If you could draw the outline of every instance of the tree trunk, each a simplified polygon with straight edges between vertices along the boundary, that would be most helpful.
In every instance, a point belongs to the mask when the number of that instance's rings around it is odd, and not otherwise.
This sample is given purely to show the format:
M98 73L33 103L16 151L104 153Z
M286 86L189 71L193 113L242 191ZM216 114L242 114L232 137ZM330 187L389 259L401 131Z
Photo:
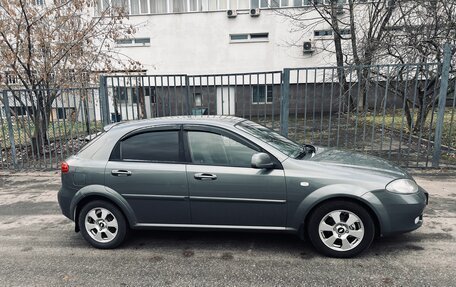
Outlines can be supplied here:
M339 96L344 96L347 92L349 88L348 84L346 80L346 76L344 68L343 51L342 47L340 31L339 26L339 21L337 18L337 1L331 1L331 24L333 28L334 32L334 41L336 56L336 61L338 69L337 70L337 75L339 83L341 87L341 95ZM351 97L347 97L347 108L353 108L353 102Z
M139 118L141 119L145 119L147 118L145 102L144 88L142 87L139 88L138 98L139 104L138 102L139 108Z
M415 120L415 124L413 128L413 133L416 134L423 130L424 127L425 129L426 120L428 116L431 109L430 107L426 106L419 106L418 109L417 113L417 117Z
M35 115L34 118L34 130L31 141L32 141L32 150L35 156L37 156L43 154L44 147L46 142L47 142L46 133L46 128L41 118L41 112L39 112L39 115Z
M413 120L411 110L409 106L409 104L407 100L406 100L405 104L405 108L404 110L407 122L408 131L412 133L414 128L413 124ZM412 108L413 110L413 107Z
M357 71L358 77L359 91L360 92L357 98L357 104L358 110L364 110L366 106L367 102L368 90L368 85L367 85L369 73L369 66L360 66Z
M49 121L51 110L50 105L49 107L38 105L37 106L36 112L33 116L34 128L33 134L31 139L32 147L33 154L37 157L44 154L45 147L47 146L49 138L48 135L48 131Z

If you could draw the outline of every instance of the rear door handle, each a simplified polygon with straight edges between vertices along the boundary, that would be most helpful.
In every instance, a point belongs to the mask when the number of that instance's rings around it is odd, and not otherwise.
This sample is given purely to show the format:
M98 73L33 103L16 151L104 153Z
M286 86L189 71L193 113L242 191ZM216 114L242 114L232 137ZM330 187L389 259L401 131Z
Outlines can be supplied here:
M195 175L194 173L194 178L198 180L216 180L217 178L217 176L212 174L204 173L196 173Z
M132 174L132 172L127 170L112 170L111 173L112 175L117 176L131 176Z

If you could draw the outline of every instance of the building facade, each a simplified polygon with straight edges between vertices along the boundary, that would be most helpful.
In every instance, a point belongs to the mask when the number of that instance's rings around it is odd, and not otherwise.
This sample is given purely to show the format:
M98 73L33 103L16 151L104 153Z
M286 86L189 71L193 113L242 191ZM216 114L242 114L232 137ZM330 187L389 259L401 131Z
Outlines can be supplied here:
M105 0L98 3L101 8L105 5L122 6L129 14L129 22L137 29L132 39L118 39L116 43L119 53L140 62L148 74L207 74L276 71L285 68L333 65L335 61L333 54L321 51L315 46L319 40L331 40L330 27L325 23L316 23L312 29L299 29L289 17L283 16L297 9L307 11L306 17L318 19L319 15L308 0L127 0ZM94 14L100 13L99 8Z
M322 19L309 0L110 0L99 0L95 9L95 18L109 5L118 7L129 14L128 22L136 28L136 32L131 38L117 39L115 44L119 54L141 63L146 74L142 79L113 79L108 82L112 119L127 119L141 117L141 114L149 116L169 115L176 114L179 106L183 109L184 101L189 101L194 114L225 114L243 116L254 114L262 114L273 115L278 113L280 105L281 71L286 68L334 66L335 60L334 54L327 50L328 43L332 43L331 27L323 21L315 21L311 28L304 29L298 26L289 15L302 10L308 19ZM191 78L177 80L169 79L168 75L190 75ZM321 94L323 89L319 84L316 93ZM143 95L146 108L141 108ZM329 109L329 104L324 104L325 109ZM313 82L322 80L311 78ZM301 112L304 107L297 107ZM293 94L298 89L292 89Z

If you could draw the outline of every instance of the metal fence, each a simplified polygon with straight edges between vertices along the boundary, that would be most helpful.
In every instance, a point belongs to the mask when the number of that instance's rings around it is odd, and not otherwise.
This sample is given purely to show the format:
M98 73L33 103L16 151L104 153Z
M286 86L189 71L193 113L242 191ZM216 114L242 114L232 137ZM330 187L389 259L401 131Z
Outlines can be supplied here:
M210 75L125 75L100 77L100 87L45 91L11 90L3 91L3 107L0 112L1 134L1 168L57 168L60 161L77 152L91 136L101 130L103 126L113 122L177 115L233 115L249 119L270 127L299 142L353 150L375 155L394 161L405 167L421 167L456 166L456 138L454 123L456 96L456 86L455 75L451 75L449 61L442 64L422 64L303 68L269 72ZM38 100L40 94L47 93L44 99L53 98L48 105L48 113L41 113L43 125L38 125L41 105Z
M442 66L437 64L405 64L403 65L380 65L364 67L344 67L343 72L347 82L341 83L336 80L342 69L336 68L310 68L285 70L285 77L290 79L284 85L288 99L283 99L287 104L281 132L300 142L313 143L317 145L355 150L382 157L406 167L426 167L444 165L452 165L456 163L455 152L456 136L454 132L455 82L443 77ZM453 86L450 90L447 85L449 81Z
M0 123L1 127L0 142L0 168L5 169L19 169L34 168L38 169L57 168L60 162L71 155L76 153L93 135L102 129L103 125L101 119L99 93L99 88L79 88L75 89L51 90L3 90L2 95L2 107L0 111Z

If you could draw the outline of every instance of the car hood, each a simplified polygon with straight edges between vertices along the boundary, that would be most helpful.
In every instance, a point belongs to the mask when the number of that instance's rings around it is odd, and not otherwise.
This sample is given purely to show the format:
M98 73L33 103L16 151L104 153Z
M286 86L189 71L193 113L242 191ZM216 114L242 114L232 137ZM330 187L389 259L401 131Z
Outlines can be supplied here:
M360 153L350 151L346 151L330 148L326 148L316 147L316 152L313 157L309 159L311 161L340 166L351 168L375 171L378 172L384 172L396 175L397 177L401 177L410 178L410 176L405 170L390 162L384 159L377 157Z

